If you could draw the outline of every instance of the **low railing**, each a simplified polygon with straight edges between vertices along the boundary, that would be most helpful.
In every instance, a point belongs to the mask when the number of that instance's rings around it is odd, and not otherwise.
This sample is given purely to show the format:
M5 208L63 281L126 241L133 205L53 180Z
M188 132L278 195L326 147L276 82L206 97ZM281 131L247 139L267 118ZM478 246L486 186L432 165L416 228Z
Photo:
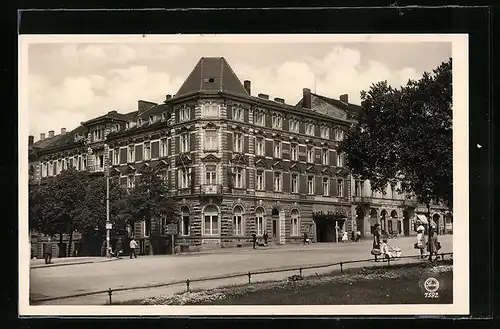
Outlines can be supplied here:
M164 287L184 285L186 286L186 292L190 292L192 282L198 282L215 281L225 279L241 277L248 277L248 284L252 283L252 276L262 275L266 274L286 272L297 272L301 277L304 270L316 269L332 267L338 267L341 273L344 271L344 265L350 264L374 262L374 258L367 259L344 261L330 263L310 265L278 268L276 269L266 269L215 276L181 280L155 284L131 287L118 288L114 289L110 288L106 290L97 291L63 296L42 298L38 299L31 299L31 303L36 303L75 298L91 296L103 294L107 294L109 299L109 304L113 303L112 298L113 292L119 292L135 290L141 290ZM415 255L411 256L405 256L391 259L391 258L380 259L379 261L389 266L399 259L420 259L421 255ZM440 253L441 260L444 260L447 256L451 261L453 258L453 253Z

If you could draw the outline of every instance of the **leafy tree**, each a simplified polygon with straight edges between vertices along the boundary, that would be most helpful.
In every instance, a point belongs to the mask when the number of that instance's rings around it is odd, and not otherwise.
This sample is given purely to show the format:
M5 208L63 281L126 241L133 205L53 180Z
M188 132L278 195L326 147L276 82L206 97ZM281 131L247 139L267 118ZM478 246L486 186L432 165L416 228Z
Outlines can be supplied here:
M362 106L363 110L357 123L348 132L346 138L340 145L339 149L347 155L346 164L354 174L362 179L369 179L374 190L384 193L388 184L394 186L397 182L401 183L401 192L416 196L418 201L428 206L432 200L446 202L451 210L453 195L452 169L452 62L449 58L430 73L425 72L419 80L415 81L410 80L406 85L398 89L392 87L385 81L373 84L368 91L361 91Z
M168 189L163 174L160 170L146 167L140 171L140 176L136 176L136 180L133 188L129 190L129 194L126 198L127 209L124 213L129 215L133 222L144 221L148 235L155 240L151 233L151 224L152 220L158 220L166 217L168 221L173 221L173 205L172 201L168 196ZM150 253L154 253L153 248L154 242L150 249Z

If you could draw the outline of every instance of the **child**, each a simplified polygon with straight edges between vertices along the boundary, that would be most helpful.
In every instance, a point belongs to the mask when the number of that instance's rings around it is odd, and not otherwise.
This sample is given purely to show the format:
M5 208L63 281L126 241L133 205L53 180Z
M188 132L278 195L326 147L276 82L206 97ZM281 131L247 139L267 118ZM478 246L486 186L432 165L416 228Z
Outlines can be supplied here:
M393 247L391 246L387 243L387 239L383 239L381 246L381 254L383 258L397 258L401 257L401 249L397 247Z
M345 231L344 230L342 237L342 242L344 243L348 241L348 233Z

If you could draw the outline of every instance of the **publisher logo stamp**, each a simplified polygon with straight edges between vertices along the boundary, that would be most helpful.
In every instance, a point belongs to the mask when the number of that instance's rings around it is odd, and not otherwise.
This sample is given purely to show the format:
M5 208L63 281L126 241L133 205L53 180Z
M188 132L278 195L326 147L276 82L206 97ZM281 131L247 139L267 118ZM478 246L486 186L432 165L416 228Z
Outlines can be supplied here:
M426 279L424 283L424 287L426 291L424 294L425 298L439 298L438 291L440 285L439 282L436 278L430 277Z

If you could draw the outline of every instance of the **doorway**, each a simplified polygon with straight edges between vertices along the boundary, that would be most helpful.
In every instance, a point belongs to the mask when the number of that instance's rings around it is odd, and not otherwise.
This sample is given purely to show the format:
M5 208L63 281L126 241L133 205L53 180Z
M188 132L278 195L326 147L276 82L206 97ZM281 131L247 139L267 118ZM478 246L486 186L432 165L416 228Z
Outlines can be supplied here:
M403 211L403 232L405 236L409 236L410 234L410 227L409 214L407 210Z
M357 230L364 234L364 219L365 215L364 211L360 208L357 208L356 213L356 224Z
M280 243L280 237L281 239L280 232L280 222L279 224L280 218L280 212L278 209L274 208L273 207L271 215L272 221L272 237L275 243Z

